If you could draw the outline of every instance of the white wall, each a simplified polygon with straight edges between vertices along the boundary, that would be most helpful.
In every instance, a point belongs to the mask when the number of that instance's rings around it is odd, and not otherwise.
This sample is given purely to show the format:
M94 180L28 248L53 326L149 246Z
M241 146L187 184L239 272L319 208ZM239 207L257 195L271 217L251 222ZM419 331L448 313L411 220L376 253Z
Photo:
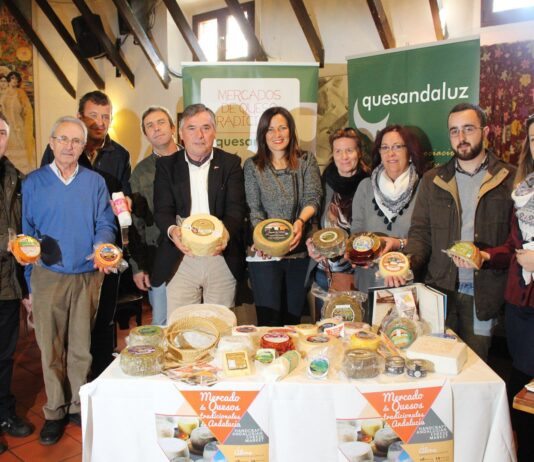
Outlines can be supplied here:
M106 92L114 103L114 119L111 132L114 138L130 150L133 165L146 155L148 147L139 126L141 113L149 105L164 105L174 114L183 107L181 80L174 78L168 90L163 87L139 46L129 36L122 48L122 54L135 76L135 88L131 88L125 77L115 78L115 69L107 59L91 60L106 83ZM322 75L344 73L345 57L380 51L383 47L365 0L305 0L306 7L322 41L325 51L325 69L320 71ZM256 0L256 32L271 61L292 62L314 61L312 53L291 7L286 0ZM533 39L534 21L480 29L480 0L444 0L449 38L457 38L480 35L482 44ZM59 116L76 113L77 101L66 93L41 57L35 52L36 127L37 153L42 153L47 142L49 129ZM384 0L384 6L398 47L434 42L435 38L430 9L426 0ZM33 4L33 21L34 27L76 89L78 98L95 86L39 8ZM159 2L156 13L156 22L153 32L157 44L169 66L180 73L182 61L191 61L192 57L183 39L163 3ZM118 33L117 11L110 0L89 0L88 4L95 13L100 14L107 34L114 39ZM193 14L224 7L226 2L220 0L178 0L190 23ZM74 5L63 1L51 1L52 7L70 30L70 20L80 14Z

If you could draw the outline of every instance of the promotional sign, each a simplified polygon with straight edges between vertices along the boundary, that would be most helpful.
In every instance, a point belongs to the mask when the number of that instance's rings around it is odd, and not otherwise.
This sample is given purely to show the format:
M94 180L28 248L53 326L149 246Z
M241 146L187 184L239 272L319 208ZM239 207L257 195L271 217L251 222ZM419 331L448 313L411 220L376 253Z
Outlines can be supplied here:
M302 149L313 152L315 147L317 110L318 65L309 64L233 63L182 63L184 106L194 103L203 103L215 113L216 117L217 134L216 145L223 150L240 155L243 160L256 153L256 131L259 118L266 109L276 106L282 106L289 110L295 119L299 141Z
M381 385L358 386L359 397L354 400L365 400L368 404L361 407L358 415L353 418L337 418L337 427L339 458L340 462L359 460L417 462L454 462L452 404L452 396L449 382L439 383L425 382L415 387L413 382L401 386Z
M258 414L266 415L266 400L259 389L249 390L217 390L213 389L195 390L180 390L179 392L185 400L175 415L156 414L156 427L158 444L169 460L172 461L179 457L189 457L191 461L244 462L269 462L269 438L262 427L267 427L264 421L260 427L261 418Z
M378 131L391 124L399 124L411 127L421 140L426 155L433 156L436 163L444 163L453 155L448 138L447 117L451 108L461 102L478 103L479 93L480 61L480 43L478 38L460 41L447 41L434 45L396 49L371 55L348 58L349 112L349 122L374 140Z

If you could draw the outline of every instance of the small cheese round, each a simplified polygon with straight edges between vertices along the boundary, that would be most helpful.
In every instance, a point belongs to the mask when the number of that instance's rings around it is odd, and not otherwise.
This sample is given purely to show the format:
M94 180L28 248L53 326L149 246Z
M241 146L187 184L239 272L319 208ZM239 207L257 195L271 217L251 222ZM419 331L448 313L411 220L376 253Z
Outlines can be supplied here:
M381 257L379 263L379 269L380 275L384 278L392 276L406 277L410 269L409 260L407 256L400 252L388 252Z
M452 257L455 256L467 262L472 264L473 266L478 267L478 261L477 261L480 251L476 245L471 242L467 241L457 241L447 250L447 254Z
M346 241L348 238L348 233L341 228L326 228L315 232L312 237L312 244L318 254L325 258L334 258L344 254Z
M95 254L94 259L96 264L100 267L104 267L108 268L117 267L122 258L122 252L118 247L113 244L109 243L104 243L97 246L95 250Z
M182 237L182 243L189 248L194 255L199 256L210 256L214 254L216 249L228 235L223 223L216 217L206 214L194 214L184 220L181 227Z
M357 265L367 265L375 258L379 251L381 246L381 241L379 237L372 233L360 233L350 237L347 243L347 247L349 250L349 258L351 262Z
M20 235L12 241L12 251L16 258L21 262L31 264L36 262L40 257L41 253L41 249L40 244L38 240L30 236L24 235Z
M163 369L163 358L164 354L163 349L150 345L139 345L125 348L120 354L120 365L123 372L128 375L137 376L141 376L154 375L160 373Z
M132 329L130 331L128 339L128 346L145 345L162 346L164 338L164 333L162 328L158 326L148 325L150 326L139 326Z
M343 371L348 379L353 379L372 378L380 374L381 370L381 366L378 354L372 351L363 349L350 349L345 352L342 364Z
M294 237L293 227L288 221L280 219L268 219L261 222L254 228L253 237L254 245L256 249L261 251L267 255L274 257L280 257L286 255L289 251L291 242Z
M361 330L351 335L350 341L352 348L362 349L375 351L377 350L381 340L379 336L371 332Z

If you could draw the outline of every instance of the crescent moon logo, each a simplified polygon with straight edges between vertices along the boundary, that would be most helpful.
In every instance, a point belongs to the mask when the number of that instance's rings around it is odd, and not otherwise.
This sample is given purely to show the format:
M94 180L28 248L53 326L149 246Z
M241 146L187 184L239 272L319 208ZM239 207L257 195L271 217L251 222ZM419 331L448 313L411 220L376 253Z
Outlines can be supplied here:
M363 118L359 112L358 107L358 99L356 99L353 112L353 117L356 127L357 128L373 140L375 139L377 132L381 130L387 126L387 122L389 118L389 114L382 120L376 123L372 123L368 122Z

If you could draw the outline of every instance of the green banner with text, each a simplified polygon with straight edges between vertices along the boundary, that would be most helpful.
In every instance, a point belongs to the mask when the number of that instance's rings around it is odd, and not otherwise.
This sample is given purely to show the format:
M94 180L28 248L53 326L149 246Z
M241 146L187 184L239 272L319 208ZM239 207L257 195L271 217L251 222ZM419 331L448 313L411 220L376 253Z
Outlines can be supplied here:
M261 114L267 109L274 106L283 106L291 112L295 119L300 144L304 150L315 152L317 109L318 65L313 64L231 63L184 63L182 68L184 102L186 106L193 103L203 103L216 113L217 136L216 145L226 151L238 154L243 160L256 153L256 128Z
M479 95L480 60L480 42L477 38L460 41L447 41L436 45L398 49L372 55L348 58L349 116L350 123L373 139L378 131L388 125L399 124L411 127L419 137L427 155L433 155L435 163L444 163L452 157L447 128L447 116L452 106L463 102L478 103Z

